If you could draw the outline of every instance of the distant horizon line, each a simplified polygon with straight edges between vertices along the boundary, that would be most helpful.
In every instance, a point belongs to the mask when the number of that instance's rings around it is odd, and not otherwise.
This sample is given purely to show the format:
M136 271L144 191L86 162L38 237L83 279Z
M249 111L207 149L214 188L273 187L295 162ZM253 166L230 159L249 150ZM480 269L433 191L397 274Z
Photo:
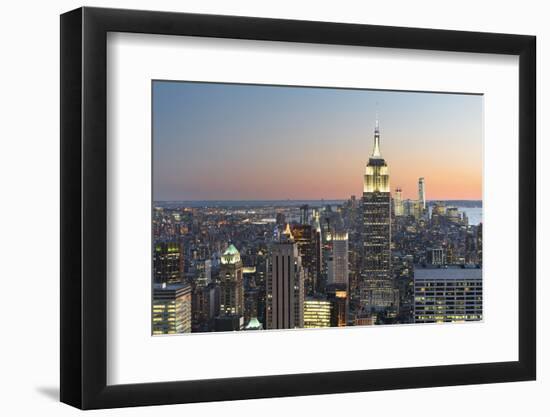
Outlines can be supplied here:
M249 201L250 202L259 201L268 202L291 201L347 201L351 198L330 198L308 199L303 199L295 198L293 199L179 199L157 200L153 200L153 202L240 202L244 202ZM426 199L426 202L449 201L484 201L480 198L468 199L457 199L447 198L445 199ZM418 201L413 199L402 199L405 200Z

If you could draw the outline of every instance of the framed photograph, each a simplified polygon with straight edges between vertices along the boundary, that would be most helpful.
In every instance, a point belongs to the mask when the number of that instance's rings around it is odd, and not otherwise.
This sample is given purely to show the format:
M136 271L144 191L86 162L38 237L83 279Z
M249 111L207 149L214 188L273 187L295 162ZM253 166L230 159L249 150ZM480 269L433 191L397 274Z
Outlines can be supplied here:
M536 375L535 37L530 36L227 16L93 8L82 8L61 15L61 402L88 409L534 380Z

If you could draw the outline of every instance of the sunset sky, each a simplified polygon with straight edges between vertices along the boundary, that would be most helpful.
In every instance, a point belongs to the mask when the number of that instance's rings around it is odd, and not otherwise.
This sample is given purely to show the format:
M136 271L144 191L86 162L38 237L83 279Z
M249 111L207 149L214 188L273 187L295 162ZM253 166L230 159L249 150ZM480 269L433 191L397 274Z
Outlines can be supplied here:
M338 89L153 81L153 197L156 201L169 200L284 200L347 199L352 195L361 196L365 166L373 147L373 133L377 110L380 119L381 152L389 167L391 190L401 186L404 198L417 198L417 182L419 177L425 177L427 199L482 199L482 155L483 97L479 95L444 94Z

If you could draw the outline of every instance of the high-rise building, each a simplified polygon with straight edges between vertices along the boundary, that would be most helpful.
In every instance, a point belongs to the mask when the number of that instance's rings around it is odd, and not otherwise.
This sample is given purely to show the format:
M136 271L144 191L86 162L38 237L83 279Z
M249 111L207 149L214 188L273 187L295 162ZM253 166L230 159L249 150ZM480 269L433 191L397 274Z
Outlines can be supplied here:
M300 207L300 224L304 225L308 225L310 223L309 218L309 205L305 204Z
M304 328L312 328L331 327L331 307L330 302L321 298L307 298L304 302Z
M193 263L194 267L195 279L196 284L203 287L208 285L211 281L211 271L212 263L210 259L195 260Z
M416 220L420 220L423 216L425 212L422 207L422 202L419 200L415 200L417 201L413 201L412 206L412 210L413 210L412 214Z
M207 331L212 320L217 313L216 310L216 293L219 293L214 285L202 286L197 285L193 288L192 297L192 331L195 332ZM219 301L217 303L219 306Z
M379 125L377 119L374 135L374 148L366 166L364 178L363 201L363 234L362 238L364 250L363 265L363 274L361 286L360 303L361 310L372 311L388 310L392 308L397 308L399 299L398 292L394 288L391 266L391 205L389 172L388 167L380 152L380 136Z
M441 247L436 247L438 248L428 248L427 251L427 260L430 265L446 265L446 253L445 249Z
M305 281L304 283L306 294L310 296L316 293L318 272L318 264L317 260L318 254L314 227L310 225L302 224L291 226L291 231L295 242L298 248L299 254L302 260L302 265L305 270Z
M448 207L446 211L446 216L447 220L453 223L457 224L461 223L461 216L459 211L457 207Z
M418 201L421 209L423 213L426 209L426 201L425 182L424 177L420 177L418 181Z
M190 333L192 321L191 312L191 286L186 283L166 284L168 283L154 283L153 288L152 319L152 331L154 335L167 334Z
M397 216L403 216L404 214L404 210L402 196L402 192L401 188L397 187L394 196L394 215Z
M403 215L406 216L415 216L415 212L416 210L417 204L416 200L406 199L403 203Z
M219 274L220 286L220 314L225 315L231 315L244 316L244 294L243 271L243 265L239 252L234 245L230 244L221 257L220 276Z
M268 262L266 289L266 303L267 329L282 329L301 328L304 324L304 271L298 249L288 225L285 231L281 236L281 240L273 244L271 250L271 256Z
M316 272L317 274L315 282L314 293L320 291L320 285L322 277L323 263L323 240L322 231L320 223L320 215L319 210L315 210L313 216L313 223L315 243Z
M361 314L355 317L355 325L358 326L368 326L375 325L377 321L377 314L376 313L372 313L368 314Z
M233 331L242 330L244 326L244 318L236 314L227 314L218 316L214 320L214 331Z
M435 216L445 216L446 214L446 207L445 203L441 201L437 201L434 205L432 211L432 217Z
M456 251L457 253L456 248L453 242L449 242L449 243L445 245L445 256L447 264L451 264L452 265L457 263L458 261Z
M349 268L348 261L348 233L341 231L337 232L335 231L332 236L332 260L329 267L328 284L344 284L348 287Z
M348 313L348 290L345 284L331 284L326 287L327 300L330 304L330 317L331 327L344 327L347 325Z
M478 263L477 238L475 229L466 231L464 238L464 259L466 264L471 265L477 265Z
M249 284L247 286L245 283L244 302L244 322L248 323L250 319L254 317L258 318L259 313L258 309L259 305L260 293L260 288L253 286Z
M181 244L173 241L161 241L154 244L153 265L153 279L154 283L168 283L166 284L178 283L182 281L183 273L183 262L184 258Z
M475 321L482 319L483 306L482 285L482 270L478 268L465 268L458 266L451 266L443 268L435 266L424 267L415 265L414 272L414 322L421 323Z
M484 224L480 223L477 228L477 232L476 234L477 238L476 240L477 244L478 264L481 266L483 263L483 252L482 247L483 249L483 244L482 231L483 225Z
M437 201L433 206L431 212L431 220L434 225L442 225L446 218L446 206L444 202L440 201Z

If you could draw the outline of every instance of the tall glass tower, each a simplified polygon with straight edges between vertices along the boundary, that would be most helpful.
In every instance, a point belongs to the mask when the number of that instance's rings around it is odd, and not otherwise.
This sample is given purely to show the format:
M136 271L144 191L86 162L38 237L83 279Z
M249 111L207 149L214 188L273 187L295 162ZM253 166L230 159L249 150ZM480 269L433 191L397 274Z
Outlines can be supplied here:
M422 211L426 211L426 199L425 186L425 182L424 177L420 177L418 181L418 202Z
M360 291L360 307L362 312L366 313L397 310L399 297L394 288L391 266L391 204L389 170L385 160L381 157L380 146L380 135L379 124L377 118L374 133L374 147L365 169L362 204L363 212L363 262L362 279Z

